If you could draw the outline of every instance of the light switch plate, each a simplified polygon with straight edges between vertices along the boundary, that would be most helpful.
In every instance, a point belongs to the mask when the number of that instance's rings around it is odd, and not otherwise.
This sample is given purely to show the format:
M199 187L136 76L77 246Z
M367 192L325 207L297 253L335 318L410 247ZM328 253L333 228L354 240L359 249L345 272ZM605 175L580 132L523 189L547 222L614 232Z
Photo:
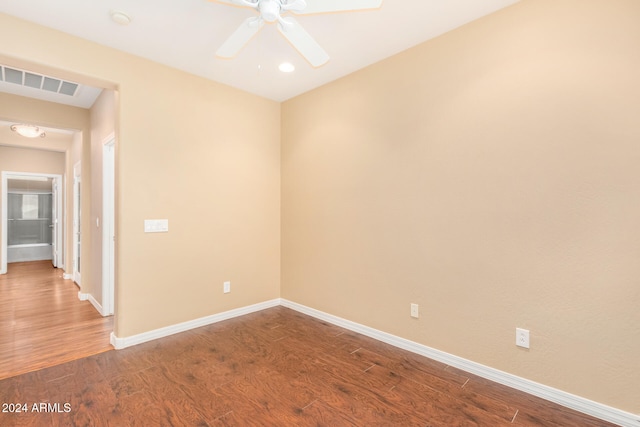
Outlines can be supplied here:
M144 220L144 232L149 233L168 232L168 219L157 219L153 220Z

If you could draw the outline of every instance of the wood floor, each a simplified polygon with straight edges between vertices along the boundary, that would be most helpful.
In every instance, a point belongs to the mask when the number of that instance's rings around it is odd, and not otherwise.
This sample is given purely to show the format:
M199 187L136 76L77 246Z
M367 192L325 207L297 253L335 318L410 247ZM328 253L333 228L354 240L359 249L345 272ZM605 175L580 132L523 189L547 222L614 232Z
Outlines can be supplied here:
M62 279L62 270L54 268L50 261L8 263L8 273L0 276L0 379L59 364L112 349L109 343L109 335L113 328L113 317L102 317L88 301L79 301L78 296L78 287L71 281Z
M0 381L0 402L26 403L27 413L0 413L0 426L373 426L578 426L582 427L611 425L402 350L282 307L276 307L121 350L107 352ZM42 402L49 412L34 412L33 408L39 409Z

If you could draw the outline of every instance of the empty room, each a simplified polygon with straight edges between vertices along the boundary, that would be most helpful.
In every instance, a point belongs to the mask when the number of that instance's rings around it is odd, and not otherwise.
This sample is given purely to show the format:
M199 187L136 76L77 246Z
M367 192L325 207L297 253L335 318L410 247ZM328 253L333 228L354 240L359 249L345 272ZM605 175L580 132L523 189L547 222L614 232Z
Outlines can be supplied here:
M0 309L0 425L141 425L450 426L455 425L640 426L640 172L640 2L633 0L257 0L100 2L34 0L0 3L0 167L2 173ZM17 241L13 229L28 222L40 231ZM15 257L27 249L47 252L37 259ZM36 312L50 320L20 325ZM17 134L21 126L33 133L31 139Z

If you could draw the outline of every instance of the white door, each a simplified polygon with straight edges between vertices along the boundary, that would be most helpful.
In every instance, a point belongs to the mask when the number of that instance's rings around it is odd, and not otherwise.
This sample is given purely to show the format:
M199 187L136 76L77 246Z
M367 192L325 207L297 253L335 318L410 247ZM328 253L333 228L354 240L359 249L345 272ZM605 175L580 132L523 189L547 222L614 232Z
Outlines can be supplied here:
M73 209L73 279L79 286L81 283L81 170L80 163L78 163L74 166Z
M2 240L0 243L1 248L0 251L0 274L7 274L7 243L8 239L7 235L8 229L8 211L7 207L8 203L8 184L9 174L5 171L1 171L1 196L2 200L1 205L1 221L0 226L2 230Z
M62 176L55 176L52 181L52 222L51 226L52 230L52 262L54 267L59 268L64 268L64 260L63 255L64 251L63 236L63 228L61 220L62 216L62 195L61 191L62 187Z
M103 316L114 314L115 263L115 141L111 136L103 146L103 257L102 303Z

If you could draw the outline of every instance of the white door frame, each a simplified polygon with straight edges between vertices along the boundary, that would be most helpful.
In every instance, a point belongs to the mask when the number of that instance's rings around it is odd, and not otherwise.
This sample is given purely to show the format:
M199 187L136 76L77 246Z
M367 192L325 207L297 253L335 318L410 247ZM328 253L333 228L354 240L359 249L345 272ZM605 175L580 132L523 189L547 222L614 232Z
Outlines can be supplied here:
M102 223L103 227L102 240L102 316L114 315L115 268L115 135L111 134L103 143L103 202Z
M80 191L81 177L81 163L77 162L74 166L73 171L73 235L72 243L73 247L72 271L74 283L81 284L81 277L80 270L78 267L78 257L81 255L78 250L78 247L81 242L81 195Z
M53 234L52 238L53 254L52 264L57 268L64 268L64 223L63 219L64 193L61 189L64 189L64 183L63 178L60 174L53 178L52 187L53 219L52 217Z
M56 174L51 174L24 172L2 171L1 176L1 195L2 199L1 222L2 237L0 259L0 274L7 274L7 268L8 227L8 180L13 179L24 179L51 178L58 183L62 183L62 175ZM53 261L54 266L60 263L61 256L64 251L64 242L62 237L64 234L64 221L59 221L62 217L62 204L61 200L56 200L57 205L55 209L55 217L52 218L56 232L56 247L53 252L57 254L56 260Z

